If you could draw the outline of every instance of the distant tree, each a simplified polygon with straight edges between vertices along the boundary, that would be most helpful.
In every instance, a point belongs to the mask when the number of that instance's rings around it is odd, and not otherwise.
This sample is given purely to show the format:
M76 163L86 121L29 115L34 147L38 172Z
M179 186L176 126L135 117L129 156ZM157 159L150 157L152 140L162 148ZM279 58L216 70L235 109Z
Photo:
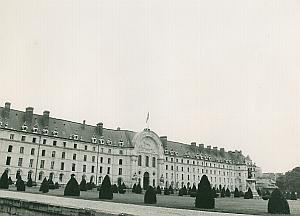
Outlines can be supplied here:
M39 191L43 192L44 193L48 193L49 191L49 184L47 179L46 176L43 180L43 182L41 184Z
M76 179L74 174L72 174L70 180L68 181L66 186L64 190L64 196L80 196L80 188L78 183Z
M80 191L87 191L87 186L85 178L82 178L81 182L80 183Z
M136 194L141 194L142 193L142 189L140 183L138 183L138 185L136 187Z
M136 183L135 183L132 188L132 192L135 193L136 193Z
M112 189L113 193L118 193L118 188L117 184L113 184L115 185L112 185Z
M21 177L21 175L19 175L17 180L16 183L17 191L25 191L25 184Z
M99 190L99 199L113 199L113 195L112 188L109 176L107 175L106 175L103 181Z
M282 194L279 189L275 189L272 193L268 202L268 213L277 214L290 214L290 212L289 205L287 201Z
M253 194L251 188L249 187L247 192L245 193L244 198L245 199L253 199Z
M228 187L225 192L225 196L228 197L232 196L231 195L231 193Z
M157 203L156 193L153 187L151 186L149 186L145 193L144 198L144 203L149 204L153 204Z
M300 167L297 167L292 170L287 172L283 175L276 178L276 184L282 192L283 191L294 191L298 193L296 194L300 194Z
M170 195L170 192L168 188L166 188L168 187L164 188L164 195Z
M161 191L161 189L159 185L158 185L156 189L156 193L159 194L163 193Z
M197 192L196 197L195 206L196 208L200 208L213 209L215 206L215 201L212 192L211 186L209 181L206 175L203 175L200 181Z
M236 197L240 197L240 193L238 189L239 188L235 188L234 195L235 199Z
M221 197L224 198L225 196L226 190L225 192L225 188L224 186L221 190Z
M196 197L197 190L195 185L193 185L192 189L191 187L190 196L192 197Z
M174 194L174 190L171 184L169 187L169 190L170 194Z
M10 181L9 183L8 172L9 171L5 170L0 179L0 189L8 189L9 187Z
M119 184L118 191L120 194L125 194L126 192L126 186L124 182L120 185Z
M29 177L26 184L27 187L32 187L33 186L33 182L31 177Z

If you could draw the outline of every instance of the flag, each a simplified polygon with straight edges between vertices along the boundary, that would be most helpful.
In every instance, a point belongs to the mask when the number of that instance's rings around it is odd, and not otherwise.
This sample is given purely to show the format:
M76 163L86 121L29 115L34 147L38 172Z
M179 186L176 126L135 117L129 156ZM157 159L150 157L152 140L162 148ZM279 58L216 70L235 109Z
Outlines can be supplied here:
M148 112L146 120L146 123L148 123L149 119L149 112Z

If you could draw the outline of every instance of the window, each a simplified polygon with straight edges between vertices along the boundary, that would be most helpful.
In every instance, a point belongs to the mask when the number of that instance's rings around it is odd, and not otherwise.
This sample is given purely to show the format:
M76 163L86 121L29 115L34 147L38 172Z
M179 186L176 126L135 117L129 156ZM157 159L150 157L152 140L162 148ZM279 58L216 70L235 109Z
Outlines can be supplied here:
M141 166L142 164L142 156L140 154L138 157L138 166Z
M31 151L31 155L34 155L35 153L35 148L32 148Z
M60 170L64 170L64 162L61 162L61 165Z
M9 156L7 156L6 161L6 165L10 165L11 161L11 157Z
M65 152L62 152L62 159L65 159Z
M108 153L111 154L111 149L108 149Z
M22 164L23 158L19 158L18 162L18 166L22 166Z
M156 167L156 158L154 157L152 157L152 167Z
M24 147L20 147L20 153L23 154L24 152Z
M108 158L108 164L112 163L111 162L111 158Z
M76 160L76 154L73 154L73 160Z
M171 165L171 170L173 170L173 165Z
M83 172L86 172L86 165L83 165Z
M14 134L10 134L10 139L13 140L14 140Z
M52 151L52 156L54 159L56 152L55 151Z
M41 160L40 167L41 168L43 169L45 164L45 160Z
M77 149L77 144L74 144L74 149Z
M101 165L100 168L99 172L102 173L103 171L103 169Z
M32 143L36 143L36 137L33 137L32 139Z
M119 159L119 165L122 165L122 159Z
M63 142L63 146L65 149L66 145L66 142Z
M94 173L95 167L96 166L92 166L91 169L91 173Z
M29 167L32 168L33 166L34 159L30 159L29 163Z
M168 170L168 165L166 165L166 170Z
M43 150L42 151L42 156L45 156L45 152L47 151Z
M40 172L39 173L38 179L41 181L43 177L43 172L42 171Z
M76 167L76 166L73 162L72 167L72 171L75 171Z
M92 162L95 162L95 156L92 156Z
M51 160L50 169L54 169L54 163L56 162L52 161Z
M84 155L84 156L83 160L86 161L87 161L87 155Z
M88 147L87 146L86 144L84 149L87 150Z
M26 138L26 136L22 136L21 139L21 141L25 142Z
M100 163L103 163L103 157L100 157Z
M8 150L8 152L12 152L12 150L13 146L11 145L9 145Z
M93 149L94 153L96 150L96 148L94 146Z
M45 139L43 139L43 144L46 144L47 140Z
M149 167L149 156L145 156L147 157L144 159L146 159L145 164L146 167Z
M119 154L122 155L123 155L123 150L119 150Z
M57 145L57 141L55 140L53 140L53 146L56 146Z
M110 174L110 167L108 167L107 170L107 174Z
M119 175L122 175L122 168L119 168Z

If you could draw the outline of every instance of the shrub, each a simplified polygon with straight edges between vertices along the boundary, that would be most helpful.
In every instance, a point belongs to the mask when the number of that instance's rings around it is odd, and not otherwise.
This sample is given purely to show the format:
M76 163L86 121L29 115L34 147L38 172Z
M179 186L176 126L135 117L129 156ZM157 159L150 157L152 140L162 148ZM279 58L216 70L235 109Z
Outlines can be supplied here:
M251 188L249 187L247 192L245 193L244 198L245 199L253 199L253 194Z
M215 202L214 198L212 194L212 191L210 183L206 175L203 175L198 186L197 194L196 195L195 206L196 208L200 208L213 209L215 206Z
M85 178L82 178L81 182L80 183L80 191L87 191L87 186Z
M89 184L88 182L86 186L87 190L92 190L93 188L97 188L96 187L95 183L91 182L89 182Z
M118 187L115 183L112 187L113 194L114 193L118 193Z
M10 176L8 179L9 185L13 185L13 182Z
M126 187L124 183L124 182L119 186L118 191L120 194L125 194L126 192Z
M43 192L44 193L50 192L49 191L49 184L47 179L46 176L43 180L43 182L41 184L39 191Z
M272 193L268 202L268 213L277 214L290 214L290 212L289 205L287 201L282 194L279 189L275 189Z
M270 197L270 192L268 190L262 194L262 199L264 200L268 200Z
M164 195L170 195L170 192L168 188L165 188L164 191Z
M55 189L59 189L59 183L57 181L54 185Z
M217 199L218 195L216 191L215 187L213 187L212 190L212 194L215 199L216 197Z
M221 197L224 198L225 196L226 190L225 192L225 188L224 186L221 190Z
M25 191L25 184L21 177L22 176L18 176L18 178L16 182L17 191Z
M240 197L240 193L238 189L239 188L235 188L234 195L235 199L236 197Z
M7 189L9 188L10 182L8 176L8 172L9 171L5 170L0 179L0 189ZM10 179L11 181L11 178Z
M72 174L70 179L67 184L64 190L64 196L80 196L80 188L74 174Z
M163 193L161 191L161 189L159 185L158 185L156 189L156 193L159 194Z
M183 195L187 195L187 189L185 185L184 184L183 191Z
M33 185L32 178L30 178L32 177L28 178L26 185L28 187L32 187Z
M136 192L137 194L141 194L142 193L142 189L140 183L136 186Z
M132 188L132 192L135 193L136 193L136 183L135 183Z
M151 186L149 186L145 193L144 198L144 203L149 204L153 204L157 203L156 194L156 193L153 187Z
M52 189L50 190L55 189L54 183L52 179L53 178L49 178L48 182L49 186L49 189Z
M99 199L113 199L113 195L112 188L109 176L107 175L106 175L103 181L99 190Z
M231 193L229 189L227 188L225 192L225 196L228 197L232 196L231 195Z
M297 200L297 197L295 191L291 192L291 200Z
M174 190L171 184L169 187L169 190L170 194L174 194Z
M190 192L190 196L192 197L196 197L197 190L195 185L194 184Z

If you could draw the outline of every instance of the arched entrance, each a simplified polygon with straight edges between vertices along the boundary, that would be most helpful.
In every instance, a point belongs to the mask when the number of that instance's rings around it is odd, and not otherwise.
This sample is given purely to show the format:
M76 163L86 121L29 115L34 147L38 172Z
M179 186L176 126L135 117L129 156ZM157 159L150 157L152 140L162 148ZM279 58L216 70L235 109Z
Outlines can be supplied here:
M146 189L148 188L149 184L149 173L147 172L145 172L143 178L143 189L147 190Z

